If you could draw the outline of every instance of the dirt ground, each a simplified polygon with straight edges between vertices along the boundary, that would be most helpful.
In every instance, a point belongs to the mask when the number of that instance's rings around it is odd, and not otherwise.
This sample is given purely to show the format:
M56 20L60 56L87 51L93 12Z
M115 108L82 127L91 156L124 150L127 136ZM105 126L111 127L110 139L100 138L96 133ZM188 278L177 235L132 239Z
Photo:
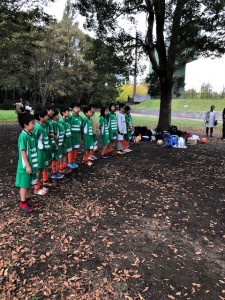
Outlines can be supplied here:
M17 140L20 129L16 124L0 125L0 162L1 166L0 181L0 299L27 299L31 300L52 299L118 299L163 300L172 299L220 300L225 299L225 265L224 258L225 225L225 141L221 141L218 133L216 137L209 139L207 144L200 144L183 149L167 149L150 142L144 142L132 145L134 152L105 160L98 160L92 168L82 166L60 182L57 187L51 190L48 196L36 196L40 201L40 207L31 215L27 216L20 212L17 206L18 200L18 190L13 186L17 160ZM204 132L194 132L200 134Z

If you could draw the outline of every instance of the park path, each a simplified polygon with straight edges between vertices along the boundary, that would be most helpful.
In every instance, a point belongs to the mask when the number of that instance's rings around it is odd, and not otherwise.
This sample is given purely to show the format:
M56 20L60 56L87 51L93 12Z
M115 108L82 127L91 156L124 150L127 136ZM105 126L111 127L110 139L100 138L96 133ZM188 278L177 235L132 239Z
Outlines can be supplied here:
M172 118L177 119L186 119L200 121L204 121L205 116L206 112L186 112L176 111L172 111ZM157 110L139 109L133 109L132 107L132 114L136 116L141 116L145 115L152 116L159 116L159 111ZM216 112L216 118L218 121L222 121L222 113L220 112Z

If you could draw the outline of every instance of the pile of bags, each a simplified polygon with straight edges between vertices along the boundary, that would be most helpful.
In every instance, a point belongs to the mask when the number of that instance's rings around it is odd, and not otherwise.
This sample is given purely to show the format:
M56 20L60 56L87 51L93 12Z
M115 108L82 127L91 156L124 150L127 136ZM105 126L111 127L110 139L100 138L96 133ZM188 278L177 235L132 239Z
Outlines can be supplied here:
M152 141L157 143L157 145L162 146L162 145L167 148L187 148L187 145L196 145L199 140L203 143L207 142L202 140L205 138L203 138L200 140L199 136L195 135L190 135L192 134L182 131L178 130L176 126L171 126L170 130L168 131L161 131L151 130L146 127L142 127L136 126L138 127L134 127L134 131L132 135L132 139L134 142L147 141Z

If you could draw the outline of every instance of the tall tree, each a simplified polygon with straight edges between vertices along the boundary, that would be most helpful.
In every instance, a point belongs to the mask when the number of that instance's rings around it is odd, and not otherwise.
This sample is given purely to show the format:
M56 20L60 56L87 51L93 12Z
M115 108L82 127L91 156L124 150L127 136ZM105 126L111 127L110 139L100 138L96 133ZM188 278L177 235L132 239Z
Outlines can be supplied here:
M50 21L52 18L43 11L43 5L49 1L47 0L26 0L28 1L20 0L2 0L0 3L0 37L1 41L0 46L0 85L1 91L5 92L3 100L7 101L9 93L13 94L14 99L16 90L20 95L30 88L30 81L28 73L29 73L30 63L35 44L46 23Z
M158 0L122 0L118 1L114 0L73 0L75 6L86 19L86 28L95 31L99 38L114 46L119 52L123 51L125 56L132 55L132 50L135 46L135 32L131 33L126 27L130 29L131 25L135 28L135 19L141 14L146 16L146 34L142 37L138 36L138 44L144 51L149 58L153 69L159 77L161 92L161 100L158 127L165 130L169 128L171 124L171 112L172 90L174 82L173 76L175 71L180 64L187 62L196 55L220 55L225 52L224 44L225 38L225 1L223 0ZM126 22L127 26L124 26L122 19Z

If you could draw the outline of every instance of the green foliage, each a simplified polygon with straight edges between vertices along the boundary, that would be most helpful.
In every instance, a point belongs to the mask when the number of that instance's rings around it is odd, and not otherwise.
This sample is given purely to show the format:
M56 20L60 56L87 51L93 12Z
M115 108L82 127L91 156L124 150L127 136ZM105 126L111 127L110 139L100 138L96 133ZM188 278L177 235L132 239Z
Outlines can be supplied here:
M161 91L161 104L159 122L159 128L169 129L171 122L171 116L170 111L175 71L182 65L194 59L201 54L207 56L212 55L219 56L225 52L225 1L197 0L183 1L184 0L171 1L160 1L156 0L150 1L138 1L136 0L124 1L75 0L75 6L86 19L86 28L95 31L99 38L115 48L120 54L122 51L127 60L132 59L133 55L133 50L136 46L144 52L150 60L152 65L152 69L156 72L159 78ZM146 16L146 34L140 35L136 38L136 21L141 14ZM126 20L127 28L124 27L121 19ZM175 86L175 92L179 93L179 89ZM133 65L130 64L132 74Z
M193 88L191 89L190 89L186 91L185 92L185 98L191 98L192 99L197 98L197 91Z
M154 72L153 72L149 74L146 79L146 83L148 84L148 93L153 97L159 97L160 95L160 90L161 92L159 78L157 74Z

